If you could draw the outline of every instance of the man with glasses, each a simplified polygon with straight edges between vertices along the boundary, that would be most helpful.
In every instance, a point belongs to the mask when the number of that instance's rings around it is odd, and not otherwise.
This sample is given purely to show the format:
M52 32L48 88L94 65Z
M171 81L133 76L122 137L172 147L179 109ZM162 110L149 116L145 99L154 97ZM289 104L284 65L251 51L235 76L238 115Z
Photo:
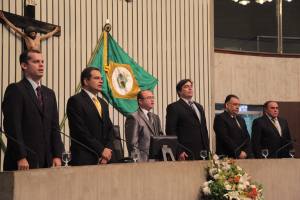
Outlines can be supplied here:
M166 125L166 135L177 135L181 148L179 150L178 160L187 160L200 159L200 152L206 152L204 158L207 157L209 151L209 147L208 130L207 130L205 114L202 106L198 103L192 100L193 94L193 82L189 79L183 79L176 84L176 89L177 93L180 98L177 102L172 103L167 106Z
M215 117L214 124L214 129L216 136L216 154L236 158L243 159L251 157L251 153L250 136L247 129L245 121L238 113L239 113L240 102L239 98L235 95L232 94L227 96L224 103L225 111Z
M137 111L128 116L127 116L125 124L125 132L128 152L131 154L132 152L137 151L140 153L140 161L144 162L148 160L151 135L161 135L162 133L161 127L161 123L158 115L157 115L149 111L154 107L154 97L153 93L149 90L142 90L137 95L137 99L139 107Z

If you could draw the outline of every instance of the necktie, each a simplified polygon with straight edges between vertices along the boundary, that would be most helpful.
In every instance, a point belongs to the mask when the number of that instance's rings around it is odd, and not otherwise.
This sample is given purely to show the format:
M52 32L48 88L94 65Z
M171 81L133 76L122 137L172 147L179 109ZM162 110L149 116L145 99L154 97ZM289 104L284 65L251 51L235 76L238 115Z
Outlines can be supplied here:
M147 113L148 119L153 129L154 133L154 135L159 135L158 132L157 128L154 124L153 116L152 116L151 112L149 112Z
M200 113L199 111L195 109L194 104L194 102L192 101L187 102L189 103L189 105L191 108L196 114L200 122L201 122L201 118Z
M151 125L153 125L153 120L150 112L147 113L148 119Z
M94 103L94 104L96 107L101 118L102 116L102 108L100 103L96 97L93 97L92 99Z
M241 126L236 117L235 115L234 117L235 121L238 127L241 129Z
M280 136L282 136L282 132L281 127L277 118L273 118L275 119L272 119L272 121L274 125L278 131Z
M43 101L41 92L41 88L39 85L36 89L38 104L38 105L42 110L43 106Z

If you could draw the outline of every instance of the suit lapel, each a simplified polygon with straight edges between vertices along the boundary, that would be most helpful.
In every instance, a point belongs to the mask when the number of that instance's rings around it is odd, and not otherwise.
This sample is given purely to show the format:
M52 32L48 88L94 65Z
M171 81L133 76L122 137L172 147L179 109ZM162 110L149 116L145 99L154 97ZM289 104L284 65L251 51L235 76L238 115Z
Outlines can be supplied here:
M138 113L140 116L144 121L147 125L151 131L153 135L155 134L154 130L153 125L151 125L149 121L146 117L142 110L139 108L138 111Z
M97 109L89 95L83 90L81 90L81 94L84 100L85 103L86 101L86 108L90 110L91 112L92 110L93 115L97 115L100 121L101 120L102 122L102 119L99 114ZM101 105L102 107L102 104Z
M190 112L192 112L193 116L196 118L199 123L200 123L199 119L196 113L185 101L180 98L179 101L180 104L186 109ZM200 115L201 117L201 113L197 105L196 106L200 113Z
M267 124L267 126L268 126L274 130L276 134L280 137L280 134L275 126L272 122L268 117L268 116L265 115L264 118L265 116L265 120ZM280 125L281 127L281 124Z
M43 111L38 104L38 101L34 90L32 86L29 81L25 78L22 81L23 85L25 86L26 92L31 100L32 100L34 104L37 108L41 115L42 114L43 116Z

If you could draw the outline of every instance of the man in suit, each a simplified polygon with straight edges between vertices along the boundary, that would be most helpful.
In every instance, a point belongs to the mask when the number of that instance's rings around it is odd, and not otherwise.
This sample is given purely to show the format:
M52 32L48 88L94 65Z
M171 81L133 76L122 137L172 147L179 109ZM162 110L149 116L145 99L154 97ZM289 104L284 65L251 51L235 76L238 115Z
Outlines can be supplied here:
M34 168L43 168L53 166L61 166L61 155L64 148L61 139L59 131L58 114L56 99L54 91L41 84L41 80L44 73L44 60L40 51L36 50L24 51L20 56L20 64L25 77L20 82L11 84L6 89L2 105L4 117L4 128L9 137L4 159L4 170L26 170Z
M178 160L196 159L200 159L200 151L205 150L209 153L209 142L205 114L202 106L194 101L192 101L193 93L193 82L189 79L185 79L178 82L176 89L177 93L180 98L177 102L172 103L167 106L166 125L166 135L177 135L179 143L187 148L179 150Z
M149 90L142 90L137 95L137 99L139 107L137 111L127 116L125 124L125 132L128 152L130 153L136 150L140 153L140 161L144 162L148 161L150 142L151 135L161 135L162 131L159 116L149 111L154 107L154 97L153 93Z
M252 127L252 140L253 150L256 158L262 158L261 151L263 149L268 149L270 158L278 158L289 157L289 150L293 148L289 129L287 121L283 118L279 117L279 107L277 102L273 101L268 101L263 105L264 111L264 115L254 120Z
M70 133L71 137L83 144L81 145L71 140L71 150L72 158L71 165L89 165L106 164L110 162L112 158L113 125L110 119L108 105L105 101L96 95L101 92L103 81L99 69L92 67L86 67L81 74L81 84L82 88L81 92L69 98L67 105L67 114L69 122ZM82 145L89 147L87 148Z
M238 113L239 113L240 102L239 98L235 95L230 94L226 97L224 105L225 107L225 111L215 117L214 124L214 129L216 136L216 152L218 155L222 155L230 157L243 159L251 157L251 149L250 136L247 129L245 121Z

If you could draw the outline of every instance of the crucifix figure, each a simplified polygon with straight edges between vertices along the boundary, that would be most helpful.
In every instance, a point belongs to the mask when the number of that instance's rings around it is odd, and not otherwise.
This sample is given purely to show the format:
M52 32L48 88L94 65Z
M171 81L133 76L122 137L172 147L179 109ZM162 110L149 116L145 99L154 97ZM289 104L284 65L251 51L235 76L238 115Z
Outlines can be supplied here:
M46 40L54 35L59 36L60 28L59 26L55 26L47 23L42 22L26 17L24 17L16 15L2 11L0 11L0 18L9 29L11 29L24 39L24 41L28 50L33 49L34 49L40 50L41 41ZM14 23L7 18L6 15L11 17L9 18L13 20L13 21L18 23ZM47 33L43 35L38 35L37 32L43 33ZM52 26L52 31L48 31L50 26L51 28ZM24 30L23 32L21 28L25 29ZM19 26L20 28L16 27Z

